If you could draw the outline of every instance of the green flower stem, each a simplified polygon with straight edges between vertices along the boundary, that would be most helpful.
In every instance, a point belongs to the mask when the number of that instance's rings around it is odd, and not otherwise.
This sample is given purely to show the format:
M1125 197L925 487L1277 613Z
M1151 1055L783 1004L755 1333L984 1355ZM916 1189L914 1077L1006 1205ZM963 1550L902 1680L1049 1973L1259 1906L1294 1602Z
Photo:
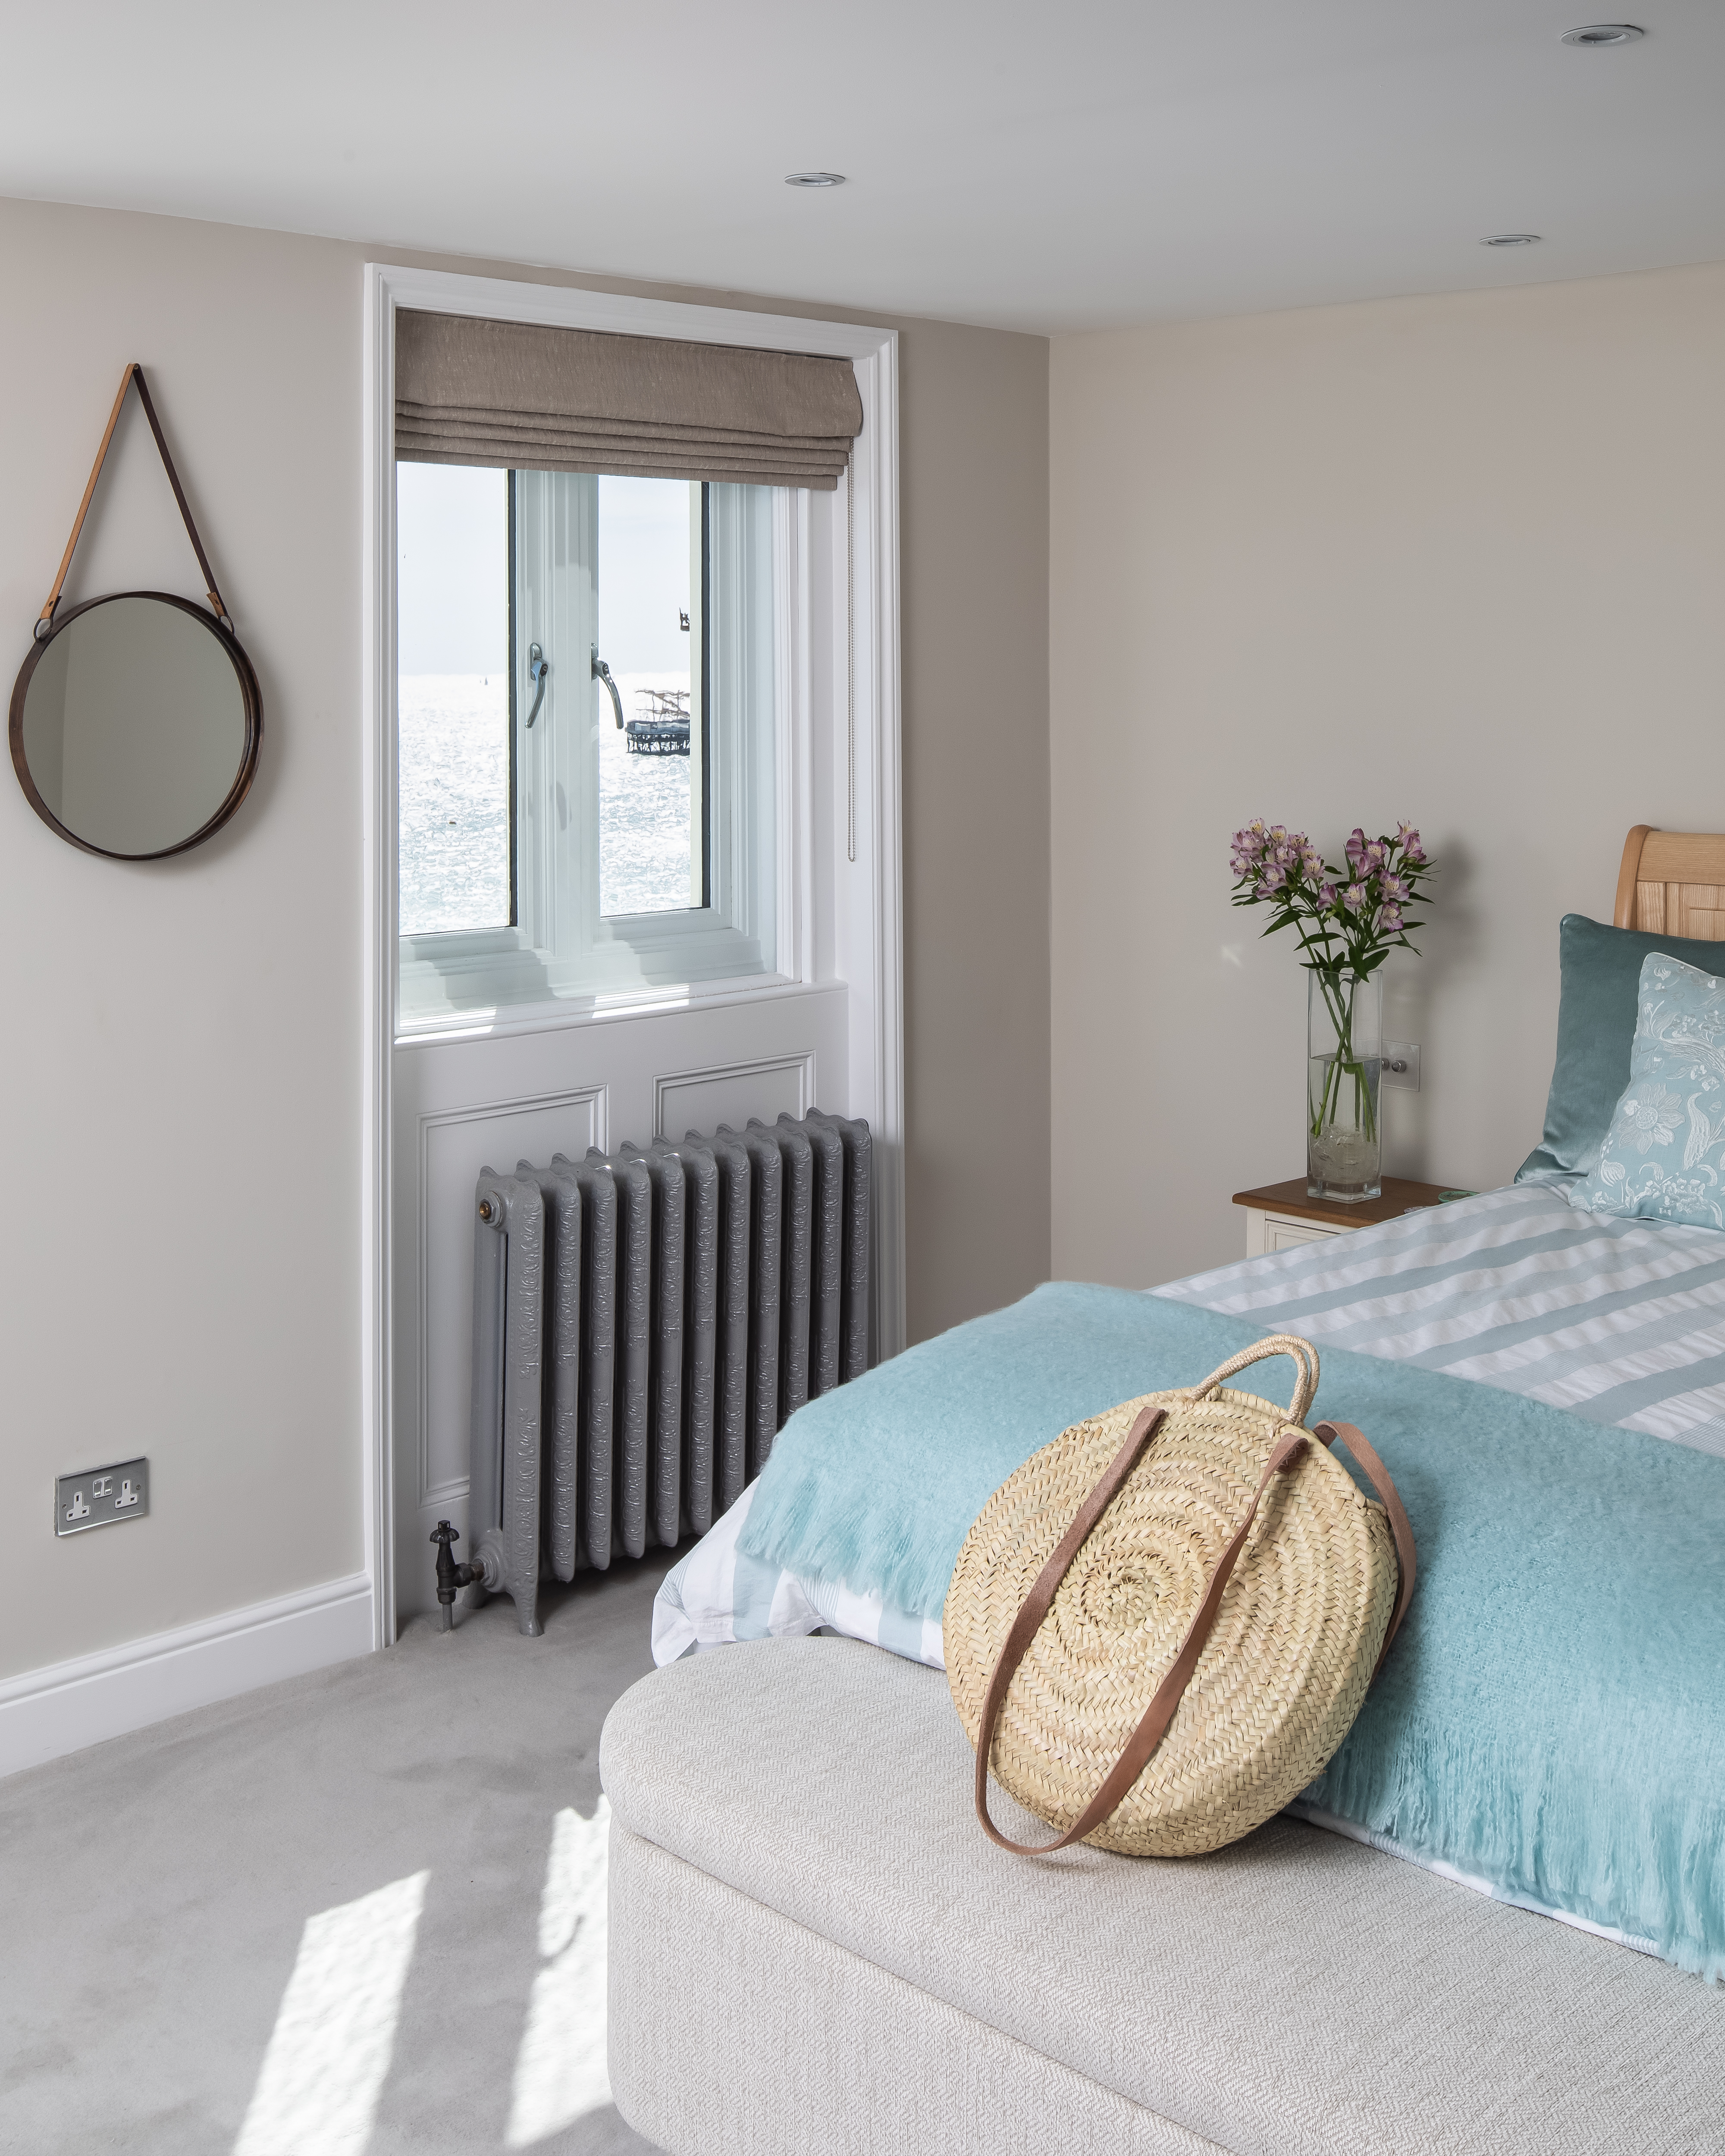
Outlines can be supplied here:
M1353 1001L1343 976L1316 967L1312 969L1318 979L1337 1038L1311 1131L1314 1137L1321 1137L1325 1127L1335 1123L1341 1108L1341 1090L1344 1075L1352 1076L1354 1085L1354 1118L1368 1141L1376 1140L1375 1111L1363 1060L1355 1057L1352 1041Z

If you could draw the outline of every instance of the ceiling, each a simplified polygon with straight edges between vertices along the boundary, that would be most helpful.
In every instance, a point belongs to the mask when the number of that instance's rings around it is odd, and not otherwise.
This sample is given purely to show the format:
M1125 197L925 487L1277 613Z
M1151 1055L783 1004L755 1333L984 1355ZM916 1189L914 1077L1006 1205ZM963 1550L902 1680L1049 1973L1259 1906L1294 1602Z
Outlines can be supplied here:
M1717 0L1647 0L1635 9L1646 38L1623 49L1577 50L1558 42L1563 29L1598 18L1553 0L880 0L859 13L802 0L499 0L381 5L338 0L217 11L203 0L64 0L59 8L8 11L9 110L0 144L0 194L139 209L418 248L1046 331L1536 281L1725 258L1725 7ZM847 173L848 185L816 193L786 187L784 173L813 166ZM1493 251L1480 238L1510 228L1543 234L1540 246Z

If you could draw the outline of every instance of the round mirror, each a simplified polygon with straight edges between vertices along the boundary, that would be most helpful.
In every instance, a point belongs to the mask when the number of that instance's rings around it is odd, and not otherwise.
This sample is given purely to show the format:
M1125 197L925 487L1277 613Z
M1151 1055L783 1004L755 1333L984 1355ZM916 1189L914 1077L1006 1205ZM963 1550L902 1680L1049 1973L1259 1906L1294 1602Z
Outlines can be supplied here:
M203 608L168 593L130 593L95 599L68 610L33 647L18 676L10 709L10 747L20 783L38 813L63 837L88 851L120 859L150 859L179 852L210 838L238 809L254 773L262 726L261 699L252 665L234 637Z

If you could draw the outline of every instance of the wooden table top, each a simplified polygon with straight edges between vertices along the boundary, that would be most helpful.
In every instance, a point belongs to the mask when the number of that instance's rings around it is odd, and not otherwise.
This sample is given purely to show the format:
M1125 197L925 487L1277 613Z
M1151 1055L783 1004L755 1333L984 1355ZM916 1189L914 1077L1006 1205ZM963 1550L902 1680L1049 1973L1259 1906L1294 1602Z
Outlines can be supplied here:
M1289 1181L1235 1194L1232 1201L1235 1204L1336 1225L1352 1226L1374 1224L1397 1218L1409 1210L1436 1205L1449 1186L1440 1186L1389 1176L1384 1177L1381 1197L1354 1203L1308 1199L1307 1178L1301 1176Z

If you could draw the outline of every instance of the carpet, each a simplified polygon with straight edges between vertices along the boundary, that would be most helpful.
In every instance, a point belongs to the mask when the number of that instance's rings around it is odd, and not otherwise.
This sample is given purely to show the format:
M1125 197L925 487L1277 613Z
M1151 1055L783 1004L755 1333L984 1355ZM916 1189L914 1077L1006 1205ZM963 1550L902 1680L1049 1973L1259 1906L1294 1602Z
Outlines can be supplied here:
M649 2150L611 2106L603 2075L604 1863L598 1738L609 1705L650 1666L650 1603L671 1558L668 1552L541 1596L545 1636L523 1639L506 1599L464 1615L452 1635L415 1620L396 1649L261 1690L0 1780L0 1904L6 1912L5 2010L0 2023L0 2148L46 2156L123 2150L146 2156L398 2156L399 2151L534 2149L545 2156L636 2156Z

